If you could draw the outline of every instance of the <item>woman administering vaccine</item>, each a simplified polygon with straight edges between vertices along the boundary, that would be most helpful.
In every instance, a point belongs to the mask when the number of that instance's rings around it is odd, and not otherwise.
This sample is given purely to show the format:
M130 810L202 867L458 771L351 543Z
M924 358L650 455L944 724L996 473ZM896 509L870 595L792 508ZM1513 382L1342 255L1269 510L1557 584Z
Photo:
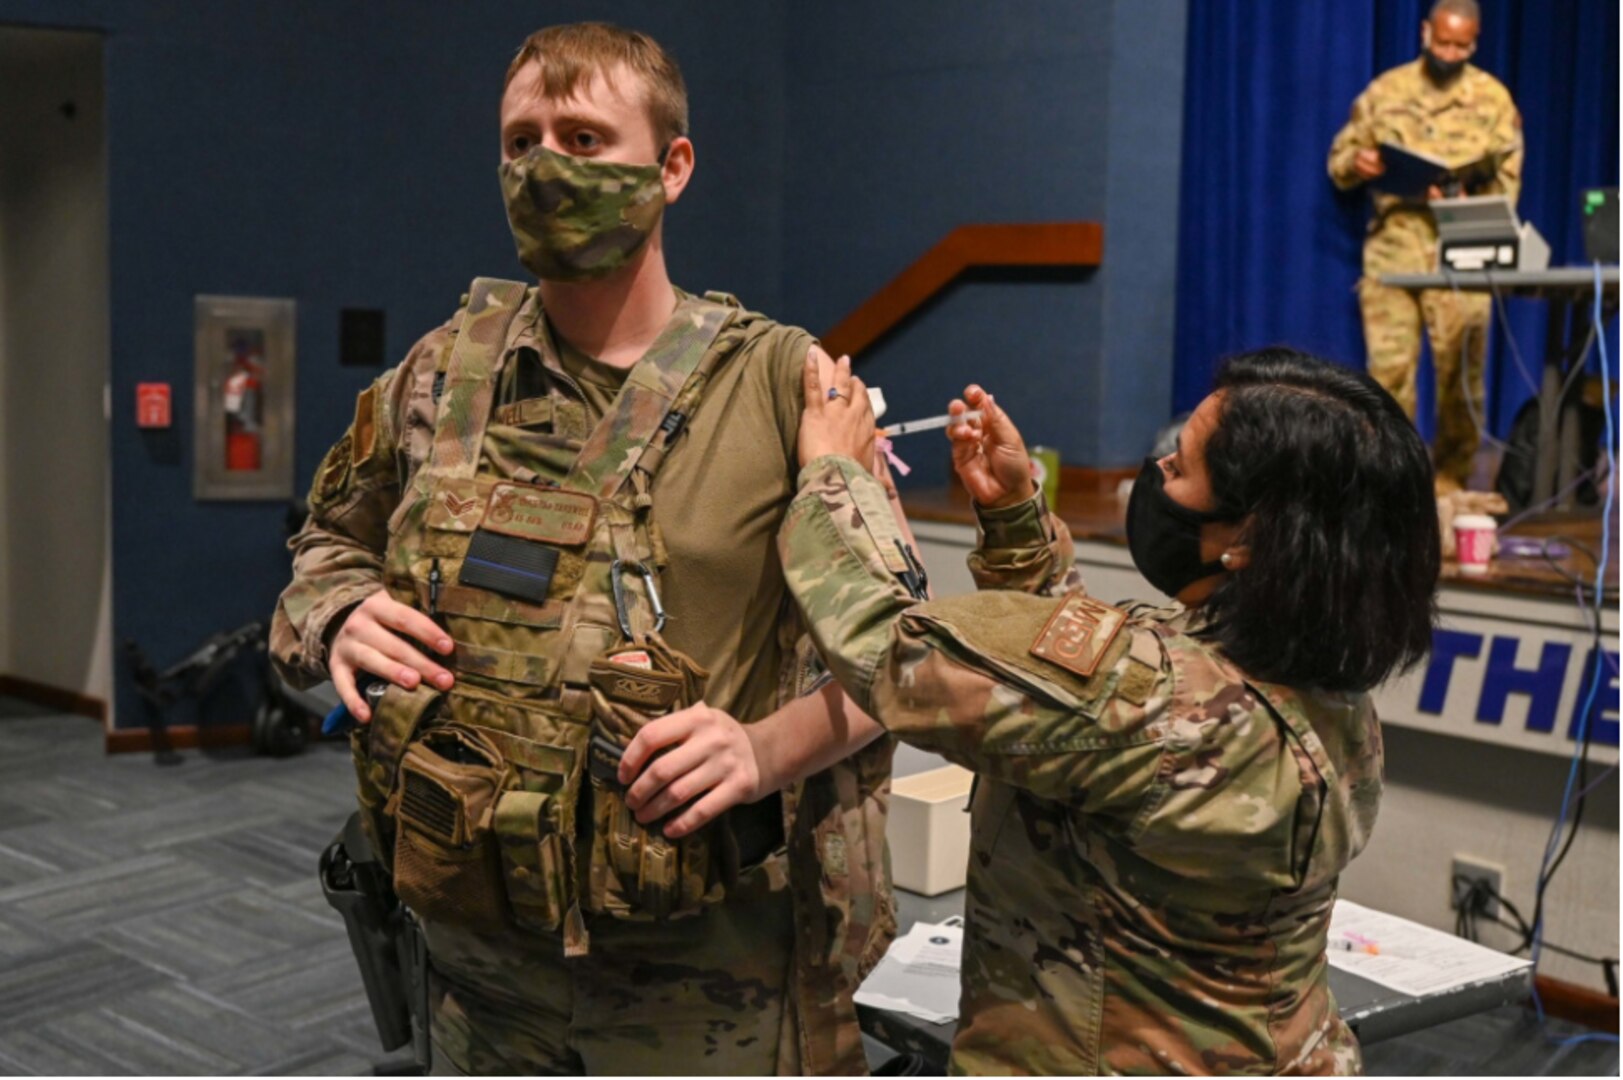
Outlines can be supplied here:
M793 589L827 661L853 699L899 737L976 771L959 1025L953 1070L974 1073L1347 1073L1360 1071L1359 1049L1328 991L1325 946L1339 873L1367 842L1381 793L1382 747L1369 690L1427 653L1440 547L1427 451L1395 402L1365 375L1283 349L1234 358L1183 430L1176 453L1145 463L1128 506L1128 539L1135 566L1176 604L1109 606L1087 595L1072 574L1070 536L1034 490L1021 433L990 396L972 385L950 411L980 413L950 428L955 468L976 502L981 542L969 562L981 592L919 604L889 564L884 494L858 462L870 460L874 421L860 382L842 370L826 388L808 368L800 489L780 536Z

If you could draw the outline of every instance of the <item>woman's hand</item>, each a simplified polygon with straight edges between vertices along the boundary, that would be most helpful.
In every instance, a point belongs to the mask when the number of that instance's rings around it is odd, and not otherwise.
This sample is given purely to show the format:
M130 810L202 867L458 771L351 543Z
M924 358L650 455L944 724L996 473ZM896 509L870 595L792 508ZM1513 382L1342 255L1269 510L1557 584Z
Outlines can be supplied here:
M834 455L849 457L871 469L875 454L875 420L865 384L851 373L849 356L842 356L838 362L831 362L821 348L812 347L804 367L804 407L798 439L799 462L802 467L821 456Z
M946 430L951 443L954 468L975 502L982 507L993 509L1015 505L1033 497L1036 491L1030 458L1020 433L1008 416L980 386L972 384L966 388L963 398L950 402L949 414L958 417L971 410L980 410L980 417L950 424Z
M621 783L630 785L625 800L640 824L649 825L682 808L688 808L663 826L664 835L673 840L692 833L736 805L753 802L777 788L764 780L756 749L747 728L724 711L700 703L652 721L639 730L624 752L618 772Z

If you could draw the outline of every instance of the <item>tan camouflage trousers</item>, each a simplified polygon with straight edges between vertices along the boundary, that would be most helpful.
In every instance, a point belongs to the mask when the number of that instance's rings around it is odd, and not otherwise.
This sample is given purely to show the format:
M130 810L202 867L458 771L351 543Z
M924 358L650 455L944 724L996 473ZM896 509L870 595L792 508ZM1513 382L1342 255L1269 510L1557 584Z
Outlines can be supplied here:
M1488 295L1441 289L1413 291L1384 286L1367 275L1359 281L1358 292L1366 338L1369 372L1399 403L1412 420L1416 413L1416 384L1423 324L1430 339L1437 390L1437 425L1432 454L1437 475L1451 477L1463 485L1470 474L1481 436L1474 418L1484 416L1484 365L1491 299Z
M788 1030L785 1017L793 928L790 896L781 853L747 875L728 901L695 917L664 923L592 919L590 955L566 961L560 939L510 934L497 938L443 926L426 927L431 964L433 1074L437 1075L734 1074L774 1075L779 1072L780 1035ZM795 1060L792 1036L784 1050Z

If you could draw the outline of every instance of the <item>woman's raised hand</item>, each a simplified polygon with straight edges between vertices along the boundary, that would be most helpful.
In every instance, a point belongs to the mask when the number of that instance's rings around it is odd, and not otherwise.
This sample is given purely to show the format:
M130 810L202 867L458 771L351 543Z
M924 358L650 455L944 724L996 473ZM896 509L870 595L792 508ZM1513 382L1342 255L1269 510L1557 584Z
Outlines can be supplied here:
M957 418L974 409L981 415L949 424L946 430L951 443L954 468L976 503L988 509L1011 506L1031 498L1036 492L1029 455L1019 431L1007 414L996 403L992 395L975 383L966 388L962 398L950 402L949 414Z

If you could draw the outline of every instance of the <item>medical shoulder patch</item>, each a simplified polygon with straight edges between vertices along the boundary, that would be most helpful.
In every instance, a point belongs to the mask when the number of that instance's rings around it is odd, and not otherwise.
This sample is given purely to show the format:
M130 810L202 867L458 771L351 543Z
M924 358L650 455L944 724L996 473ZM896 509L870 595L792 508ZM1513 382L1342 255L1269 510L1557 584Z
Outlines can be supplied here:
M1085 678L1093 676L1107 650L1127 621L1125 612L1085 596L1072 596L1057 608L1029 650L1033 656L1066 669Z

